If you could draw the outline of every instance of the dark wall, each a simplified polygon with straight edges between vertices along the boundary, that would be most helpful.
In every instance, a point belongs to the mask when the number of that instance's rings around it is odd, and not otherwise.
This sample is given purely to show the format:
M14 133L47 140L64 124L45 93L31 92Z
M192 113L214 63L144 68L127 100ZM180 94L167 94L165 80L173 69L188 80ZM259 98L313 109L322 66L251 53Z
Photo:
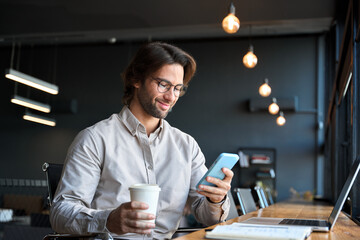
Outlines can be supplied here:
M276 126L275 117L265 112L248 112L247 101L251 98L259 98L258 89L266 76L269 80L273 91L271 96L282 98L297 96L299 101L299 109L314 109L316 105L316 50L317 36L298 36L294 37L260 38L252 40L259 63L254 69L246 69L242 63L242 58L248 47L248 39L203 40L174 42L178 46L190 52L198 62L198 70L186 95L180 99L167 120L174 126L190 134L197 140L205 155L208 167L220 152L236 152L239 147L272 147L277 149L276 172L277 176L278 200L289 197L289 188L293 187L299 191L314 190L316 115L307 112L285 113L287 124L282 127ZM9 102L14 90L14 82L3 77L0 83L1 129L0 147L1 151L1 159L0 178L45 178L40 168L44 161L63 163L68 147L77 133L82 129L121 110L122 84L120 74L139 45L129 43L109 45L58 46L56 83L60 86L59 96L52 96L49 100L53 105L73 98L78 100L78 114L54 113L58 125L53 128L22 120L24 109ZM21 50L20 70L31 71L34 76L52 79L54 47L28 47ZM0 48L0 69L4 70L10 63L10 48ZM40 95L36 90L31 90L30 97ZM239 181L234 176L233 187L239 186ZM238 174L238 165L233 171Z

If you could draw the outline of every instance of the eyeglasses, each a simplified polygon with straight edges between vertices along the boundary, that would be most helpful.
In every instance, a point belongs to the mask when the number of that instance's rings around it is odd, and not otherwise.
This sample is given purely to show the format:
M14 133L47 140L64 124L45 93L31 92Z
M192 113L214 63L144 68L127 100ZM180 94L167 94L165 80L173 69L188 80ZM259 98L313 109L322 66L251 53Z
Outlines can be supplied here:
M158 92L163 93L167 92L172 88L170 87L174 87L174 89L173 91L175 96L177 97L181 96L180 97L184 95L186 91L187 87L182 84L172 85L169 81L162 79L151 77L154 80L158 82L158 84L157 88Z

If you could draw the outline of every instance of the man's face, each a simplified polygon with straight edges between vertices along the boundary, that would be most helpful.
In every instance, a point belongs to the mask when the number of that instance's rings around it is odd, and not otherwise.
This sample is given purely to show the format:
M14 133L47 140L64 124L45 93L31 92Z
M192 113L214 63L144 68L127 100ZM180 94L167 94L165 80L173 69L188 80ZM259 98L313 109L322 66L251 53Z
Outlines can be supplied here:
M174 93L174 88L172 85L167 92L160 93L158 89L159 83L160 81L167 82L173 85L183 84L184 71L183 67L179 64L173 64L169 65L165 65L156 72L150 76L146 79L144 85L138 87L137 95L139 102L143 109L147 114L152 116L156 118L165 118L178 99L178 98Z

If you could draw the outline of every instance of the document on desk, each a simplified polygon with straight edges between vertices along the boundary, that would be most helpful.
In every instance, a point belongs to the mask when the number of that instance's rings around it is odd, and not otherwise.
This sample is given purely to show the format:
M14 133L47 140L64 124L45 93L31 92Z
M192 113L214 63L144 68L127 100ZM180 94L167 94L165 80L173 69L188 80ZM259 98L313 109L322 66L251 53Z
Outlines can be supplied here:
M303 240L307 238L311 233L311 227L275 226L258 225L242 224L236 222L230 225L219 225L214 228L211 232L206 232L206 238L215 239L266 239L289 240Z

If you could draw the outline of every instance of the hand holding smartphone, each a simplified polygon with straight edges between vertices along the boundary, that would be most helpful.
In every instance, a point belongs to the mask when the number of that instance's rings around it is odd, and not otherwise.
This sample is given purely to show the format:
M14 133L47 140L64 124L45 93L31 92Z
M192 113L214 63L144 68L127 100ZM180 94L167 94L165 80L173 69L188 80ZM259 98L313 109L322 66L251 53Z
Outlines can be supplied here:
M208 170L205 175L204 175L196 186L196 187L199 191L199 185L202 185L215 186L215 185L206 181L206 177L208 176L221 179L221 180L225 178L225 174L222 172L222 168L226 168L231 169L235 165L239 158L240 157L236 154L228 153L221 153Z

